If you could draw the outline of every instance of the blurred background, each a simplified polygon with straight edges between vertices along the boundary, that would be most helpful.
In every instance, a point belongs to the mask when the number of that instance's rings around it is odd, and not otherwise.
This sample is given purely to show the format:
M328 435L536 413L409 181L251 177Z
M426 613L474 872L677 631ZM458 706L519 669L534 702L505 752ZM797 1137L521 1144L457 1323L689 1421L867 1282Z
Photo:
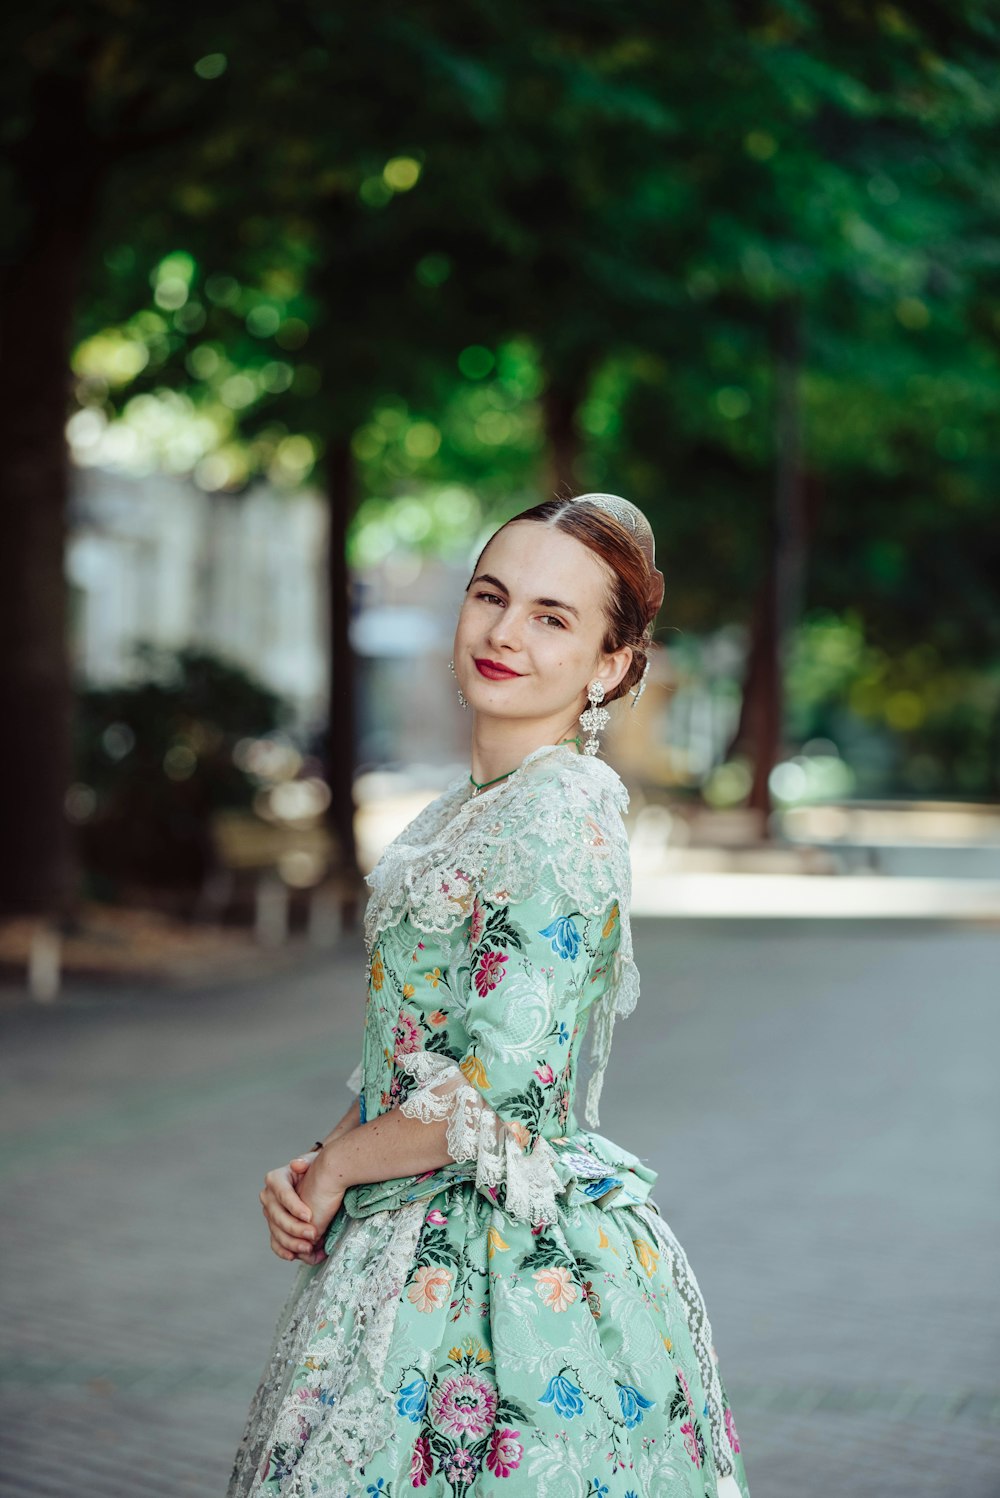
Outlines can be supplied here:
M467 767L467 729L446 663L470 562L498 523L552 493L620 492L650 516L667 587L649 687L637 712L619 708L604 751L627 780L645 1009L621 1037L607 1126L663 1172L666 1209L703 1280L756 1494L1000 1494L1000 1384L993 1352L998 1116L990 1060L1000 1039L1000 446L1000 15L992 4L713 1L680 13L652 4L272 4L37 4L3 21L0 326L0 1018L5 1030L7 1175L25 1208L8 1229L5 1493L194 1494L220 1492L284 1283L255 1216L259 1175L339 1117L359 1038L361 878L404 822ZM27 1429L41 1392L60 1394L45 1454ZM668 1068L669 1102L635 1085L651 1057Z

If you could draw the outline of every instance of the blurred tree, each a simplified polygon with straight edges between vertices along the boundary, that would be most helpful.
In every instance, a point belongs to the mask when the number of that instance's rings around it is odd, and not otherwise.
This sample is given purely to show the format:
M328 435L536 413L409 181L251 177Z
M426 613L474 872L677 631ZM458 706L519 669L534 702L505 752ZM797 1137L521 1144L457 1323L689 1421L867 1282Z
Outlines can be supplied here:
M2 67L7 99L0 456L8 522L0 568L0 697L10 729L0 751L0 780L12 823L0 903L46 905L69 887L63 797L68 771L68 697L61 570L69 352L74 342L82 437L120 413L162 436L165 462L210 489L239 487L258 471L291 485L315 473L331 499L331 633L336 669L329 761L335 826L349 849L352 707L344 537L362 473L388 497L417 478L493 477L486 494L530 483L543 429L551 486L606 483L645 504L666 547L672 618L683 627L719 623L719 597L752 628L740 732L756 765L753 801L762 811L786 719L782 701L785 643L803 598L860 604L881 644L926 625L921 599L937 589L942 647L959 655L977 631L993 647L999 625L989 595L992 456L986 440L997 387L996 189L987 152L998 109L996 19L978 0L950 7L719 1L665 18L659 6L481 4L471 13L428 0L403 12L381 0L348 15L314 1L154 13L96 2L75 10L48 1L8 20ZM826 541L806 574L805 540L817 526Z
M211 840L211 815L222 808L250 808L259 783L233 759L239 741L266 735L286 724L288 711L275 695L241 671L202 652L187 650L174 653L146 649L137 651L135 683L86 689L78 695L74 717L75 767L88 800L79 818L82 850L88 877L109 892L135 885L182 891L190 909L217 859Z

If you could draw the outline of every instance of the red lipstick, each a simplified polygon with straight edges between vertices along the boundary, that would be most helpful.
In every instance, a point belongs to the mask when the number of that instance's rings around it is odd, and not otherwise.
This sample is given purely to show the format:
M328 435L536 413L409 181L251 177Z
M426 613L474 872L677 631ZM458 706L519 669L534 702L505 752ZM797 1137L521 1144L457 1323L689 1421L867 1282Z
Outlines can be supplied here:
M476 659L475 664L481 675L490 680L496 681L515 678L522 674L511 670L497 662L486 659Z

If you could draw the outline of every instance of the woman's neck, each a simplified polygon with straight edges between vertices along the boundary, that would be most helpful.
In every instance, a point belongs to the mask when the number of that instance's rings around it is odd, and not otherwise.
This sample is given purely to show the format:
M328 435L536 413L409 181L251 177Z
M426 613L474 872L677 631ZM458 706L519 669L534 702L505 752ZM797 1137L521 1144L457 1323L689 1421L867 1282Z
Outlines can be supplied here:
M471 774L474 782L483 784L504 776L516 769L529 754L540 748L573 738L579 731L575 718L568 722L564 717L540 722L536 720L504 720L476 714L473 721L471 752Z

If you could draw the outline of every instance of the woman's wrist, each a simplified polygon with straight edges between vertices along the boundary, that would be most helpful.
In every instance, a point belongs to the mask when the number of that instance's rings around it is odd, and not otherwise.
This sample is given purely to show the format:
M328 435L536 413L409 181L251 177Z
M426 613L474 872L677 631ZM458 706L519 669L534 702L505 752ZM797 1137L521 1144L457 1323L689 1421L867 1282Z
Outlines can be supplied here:
M342 1151L338 1150L335 1140L322 1145L313 1163L312 1169L324 1189L345 1190L354 1183L347 1179Z

